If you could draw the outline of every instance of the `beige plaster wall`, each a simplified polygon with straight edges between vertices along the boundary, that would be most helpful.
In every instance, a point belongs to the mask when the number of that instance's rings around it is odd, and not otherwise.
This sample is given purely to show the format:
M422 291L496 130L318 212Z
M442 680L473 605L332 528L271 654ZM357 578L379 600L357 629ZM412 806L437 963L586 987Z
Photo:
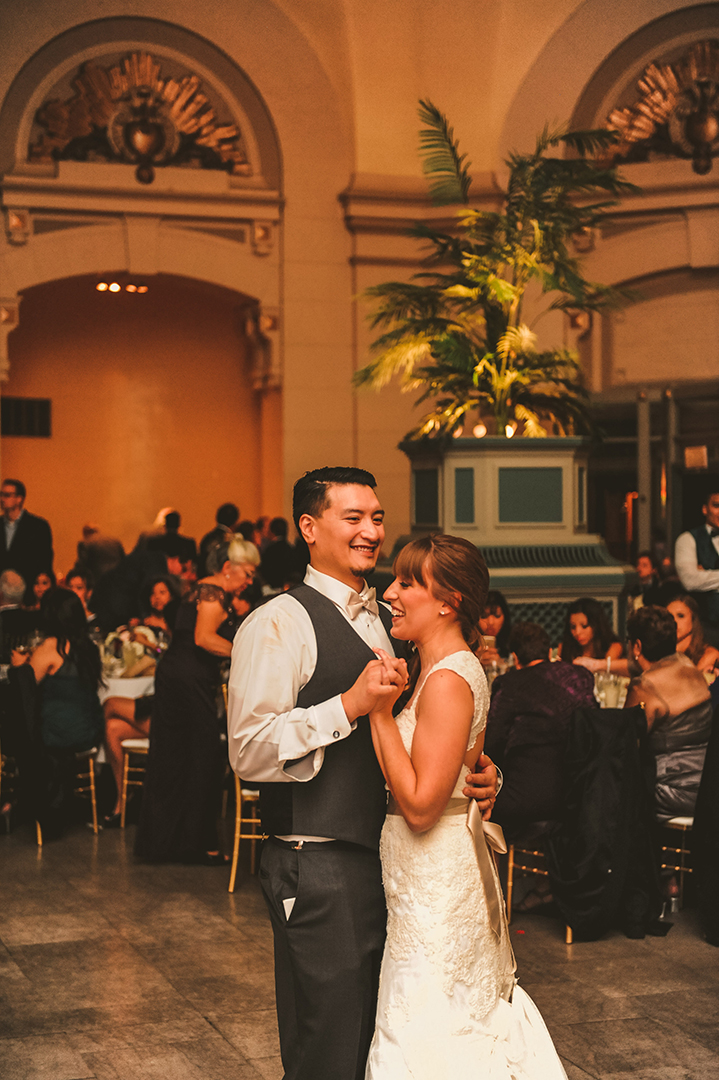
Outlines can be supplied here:
M51 439L3 438L3 473L23 479L28 487L27 508L48 518L55 532L56 570L65 572L72 565L82 526L89 521L122 540L128 551L162 507L173 506L183 514L182 532L199 538L213 526L215 511L222 501L236 501L245 517L281 512L281 502L263 501L259 396L252 389L235 292L163 275L152 279L147 295L97 294L94 277L76 278L32 288L23 299L23 321L14 335L12 372L2 392L11 396L43 397L52 399L53 429Z

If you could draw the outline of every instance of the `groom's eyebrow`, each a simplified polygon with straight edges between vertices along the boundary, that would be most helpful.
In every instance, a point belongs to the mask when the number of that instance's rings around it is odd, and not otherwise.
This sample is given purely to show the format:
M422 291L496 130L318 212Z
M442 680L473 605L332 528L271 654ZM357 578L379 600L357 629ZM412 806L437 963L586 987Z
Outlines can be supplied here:
M364 516L366 512L365 510L359 508L355 509L351 508L347 508L341 512L343 516L350 515L355 515ZM383 519L385 515L385 510L376 510L371 513L372 518L380 517L379 518Z

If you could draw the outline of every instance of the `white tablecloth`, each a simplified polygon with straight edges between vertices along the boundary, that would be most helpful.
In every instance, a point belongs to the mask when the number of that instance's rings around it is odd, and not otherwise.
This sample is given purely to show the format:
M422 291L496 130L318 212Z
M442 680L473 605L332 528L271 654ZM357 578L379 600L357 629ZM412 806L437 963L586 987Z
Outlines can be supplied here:
M122 697L134 699L149 696L154 693L154 675L132 678L112 678L106 680L106 685L102 686L99 691L100 702L104 703L109 697Z

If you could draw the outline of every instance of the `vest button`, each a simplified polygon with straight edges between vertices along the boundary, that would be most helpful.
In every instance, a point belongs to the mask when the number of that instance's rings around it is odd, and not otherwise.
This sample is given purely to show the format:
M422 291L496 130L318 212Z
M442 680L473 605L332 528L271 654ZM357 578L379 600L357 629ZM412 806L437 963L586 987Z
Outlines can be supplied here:
M340 736L340 732L336 730L333 733L333 738L338 739Z

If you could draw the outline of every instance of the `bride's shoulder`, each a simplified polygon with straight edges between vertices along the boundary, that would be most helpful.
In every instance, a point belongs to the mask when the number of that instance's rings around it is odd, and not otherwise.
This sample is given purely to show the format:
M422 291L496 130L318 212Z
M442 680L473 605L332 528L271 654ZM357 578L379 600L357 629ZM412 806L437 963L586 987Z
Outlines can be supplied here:
M468 650L461 650L445 657L433 666L428 675L428 679L437 672L444 670L452 671L463 679L469 686L476 700L481 701L489 694L484 669L474 653Z

